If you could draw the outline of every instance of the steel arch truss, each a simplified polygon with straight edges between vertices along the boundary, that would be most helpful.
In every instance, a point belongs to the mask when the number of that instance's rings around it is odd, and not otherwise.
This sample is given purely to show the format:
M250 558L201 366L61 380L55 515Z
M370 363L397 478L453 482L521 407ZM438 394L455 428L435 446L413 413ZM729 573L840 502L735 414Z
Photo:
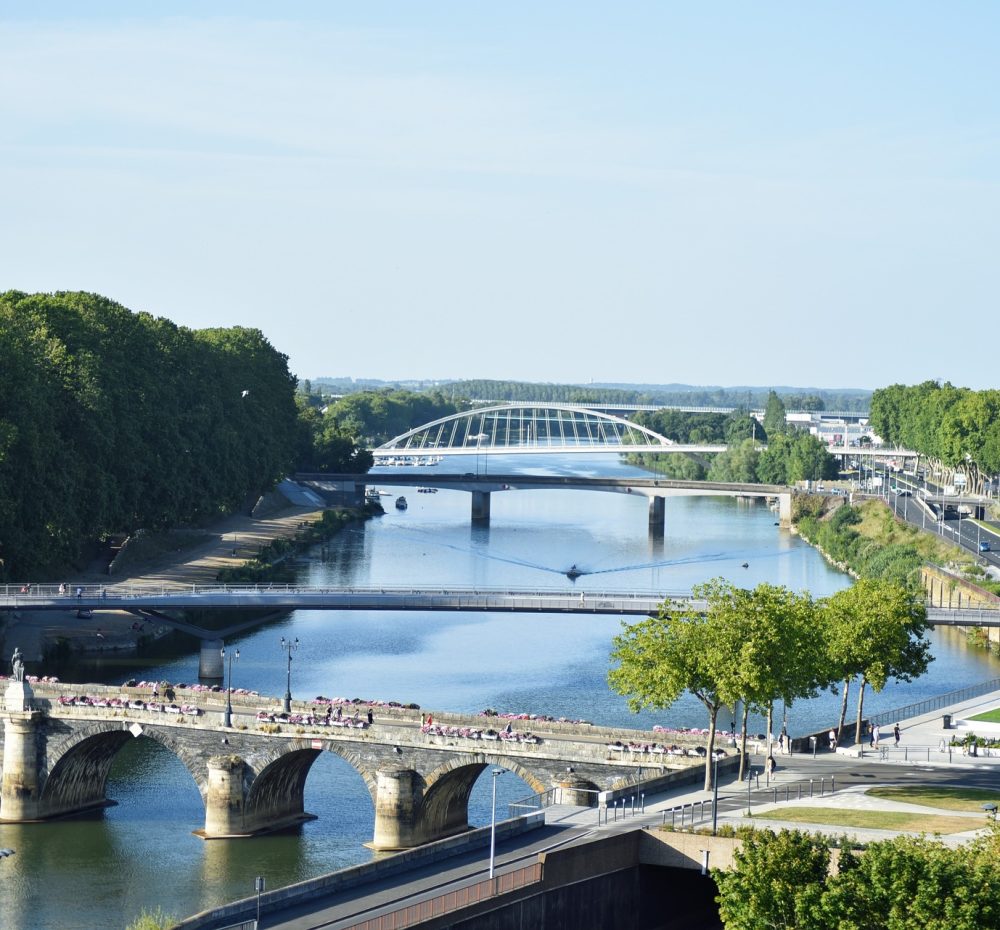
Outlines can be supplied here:
M553 404L511 404L478 408L436 420L400 435L373 450L375 457L447 454L452 455L469 455L490 452L525 454L577 452L662 451L675 444L667 438L625 419L578 406Z

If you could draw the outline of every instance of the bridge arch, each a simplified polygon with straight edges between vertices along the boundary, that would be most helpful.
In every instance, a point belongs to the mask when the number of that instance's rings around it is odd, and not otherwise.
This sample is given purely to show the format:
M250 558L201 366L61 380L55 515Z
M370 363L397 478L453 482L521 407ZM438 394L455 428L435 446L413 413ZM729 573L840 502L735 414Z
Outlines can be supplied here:
M138 732L125 728L121 722L94 723L74 731L64 739L50 744L46 753L39 794L39 805L47 818L108 805L106 786L109 773L115 757L122 748L133 739L145 737L154 740L179 759L191 775L204 802L207 795L207 784L203 761L168 732L154 727L140 727Z
M664 450L675 444L660 434L622 418L578 405L527 403L498 405L472 409L435 420L397 436L373 450L375 456L446 454L451 455L474 455L482 453L529 453L635 451Z
M544 792L548 786L533 772L526 768L520 760L506 756L493 756L480 753L471 757L448 760L429 773L425 778L425 787L421 807L421 816L423 827L430 835L445 836L468 828L468 805L473 788L483 771L490 766L502 767L519 776L536 792Z

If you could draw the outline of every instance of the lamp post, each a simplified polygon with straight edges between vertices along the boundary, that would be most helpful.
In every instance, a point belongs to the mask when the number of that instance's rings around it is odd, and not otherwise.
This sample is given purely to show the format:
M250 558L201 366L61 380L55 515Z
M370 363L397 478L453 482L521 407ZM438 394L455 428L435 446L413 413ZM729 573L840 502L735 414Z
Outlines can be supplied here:
M491 825L489 871L488 876L491 881L494 877L495 857L496 806L497 779L504 773L503 769L494 768L491 772L493 778L492 789Z
M290 712L291 697L290 684L290 676L292 657L292 652L299 647L299 639L287 640L282 636L281 643L281 648L287 651L287 662L286 691L283 700L283 710L286 714Z
M232 664L234 656L238 662L240 654L238 648L235 651L228 654L228 684L226 689L227 693L227 700L224 718L224 726L228 728L232 726L232 705L231 701L232 685ZM224 646L221 650L221 656L224 662L227 658L227 653Z

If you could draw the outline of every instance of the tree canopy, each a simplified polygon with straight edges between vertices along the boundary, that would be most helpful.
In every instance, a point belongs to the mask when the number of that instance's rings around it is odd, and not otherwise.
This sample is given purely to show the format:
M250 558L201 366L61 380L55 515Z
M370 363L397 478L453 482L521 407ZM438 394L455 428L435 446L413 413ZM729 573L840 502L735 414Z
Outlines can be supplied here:
M753 831L735 853L733 869L711 871L717 885L720 915L727 930L827 930L834 927L846 930L997 930L1000 926L1000 900L995 891L1000 878L1000 837L994 823L986 835L956 849L934 840L904 836L870 843L863 852L843 850L836 871L829 870L830 852L823 838L796 831Z
M230 511L272 486L293 461L296 433L295 380L288 370L286 357L274 349L258 330L239 327L194 331L146 313L135 313L108 299L89 293L25 294L14 290L0 295L0 525L0 575L17 579L74 561L85 541L116 533L195 522Z

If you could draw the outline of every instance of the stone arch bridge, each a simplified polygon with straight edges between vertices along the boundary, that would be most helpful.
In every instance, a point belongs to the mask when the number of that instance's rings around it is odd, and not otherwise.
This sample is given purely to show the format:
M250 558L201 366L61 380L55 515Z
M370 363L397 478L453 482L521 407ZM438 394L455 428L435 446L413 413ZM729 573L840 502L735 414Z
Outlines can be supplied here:
M185 694L187 713L174 714L121 704L140 703L139 689L86 685L34 684L20 703L8 692L4 722L0 822L32 822L76 814L108 805L105 789L113 758L129 740L148 737L172 752L189 770L205 804L204 838L252 836L312 819L304 808L304 788L313 762L326 751L345 759L363 779L375 807L374 849L405 849L468 829L468 802L474 783L488 765L514 771L539 793L556 787L566 803L594 804L594 793L635 784L645 775L702 764L700 757L664 753L664 740L685 741L682 736L554 722L513 721L510 735L499 732L507 721L445 714L435 728L422 727L419 710L379 707L373 726L334 726L320 719L287 723L258 721L258 707L279 715L280 701L234 695L234 726L225 728L221 695ZM304 703L292 708L304 716L318 709ZM703 736L687 737L688 748L704 740ZM94 701L113 701L116 706L96 706ZM69 705L84 696L92 703Z

